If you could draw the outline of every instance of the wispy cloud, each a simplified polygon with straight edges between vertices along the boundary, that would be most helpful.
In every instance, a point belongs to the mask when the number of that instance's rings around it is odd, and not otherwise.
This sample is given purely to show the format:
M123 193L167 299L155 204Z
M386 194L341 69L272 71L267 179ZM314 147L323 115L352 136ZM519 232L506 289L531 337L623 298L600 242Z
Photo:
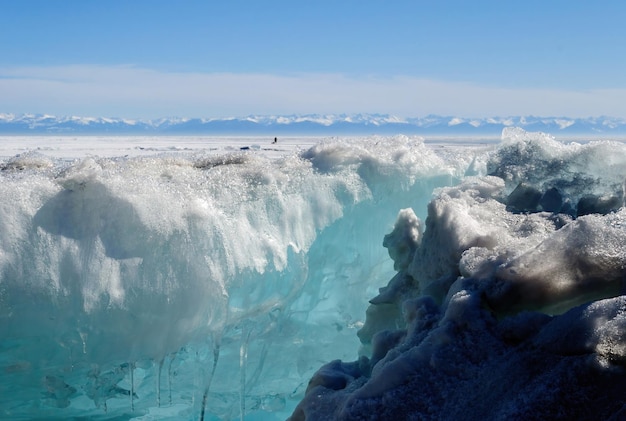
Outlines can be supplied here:
M458 115L468 117L515 115L543 115L576 117L601 115L626 116L626 89L577 91L541 89L517 89L397 76L392 78L366 77L354 78L339 74L304 74L282 75L222 73L173 73L129 66L77 66L0 68L0 112L30 112L63 115L91 115L153 118L167 116L216 117L258 114L325 113L388 113L403 116L416 116L428 114Z

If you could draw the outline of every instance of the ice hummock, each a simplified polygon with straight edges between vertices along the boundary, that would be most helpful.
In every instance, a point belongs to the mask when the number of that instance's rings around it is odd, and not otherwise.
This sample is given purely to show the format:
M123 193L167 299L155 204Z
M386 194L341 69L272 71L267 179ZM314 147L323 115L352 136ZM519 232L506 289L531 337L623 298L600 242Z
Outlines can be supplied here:
M359 331L363 356L352 364L337 360L326 364L312 377L303 400L289 419L293 421L314 420L462 419L466 420L535 419L622 419L626 413L626 401L621 390L626 384L626 297L626 211L623 207L626 148L619 143L562 144L545 135L505 130L503 143L486 160L487 176L468 177L458 185L440 189L429 204L425 223L410 209L400 210L394 229L383 242L395 262L396 275L370 302L364 327Z
M86 156L70 161L47 155L45 150L22 153L1 162L0 249L0 418L29 419L36 417L64 419L71 417L177 419L236 419L244 412L248 418L285 419L302 396L308 380L323 361L354 358L358 349L357 329L362 325L368 298L391 272L389 260L379 242L400 207L424 208L434 187L457 183L471 158L459 154L451 161L444 160L418 138L393 138L327 140L307 150L270 156L257 149L224 153L209 146L206 151L156 153L125 157Z
M229 153L199 150L124 157L87 157L70 162L30 151L2 162L0 191L5 199L0 210L0 416L13 419L89 417L103 419L286 419L420 419L585 418L586 414L618 417L623 413L623 317L624 233L622 229L626 148L620 143L563 144L546 135L507 129L498 147L433 147L416 138L327 139L302 152L269 158L258 148Z

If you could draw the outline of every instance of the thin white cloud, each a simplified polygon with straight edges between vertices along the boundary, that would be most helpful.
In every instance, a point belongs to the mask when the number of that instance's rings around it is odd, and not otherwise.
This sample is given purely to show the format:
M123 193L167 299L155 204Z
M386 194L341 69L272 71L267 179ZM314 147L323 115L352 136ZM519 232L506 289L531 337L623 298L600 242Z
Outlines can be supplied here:
M387 113L402 116L422 116L428 114L454 115L468 117L519 115L541 115L573 117L607 115L619 117L626 117L626 89L577 91L541 89L518 89L481 86L468 83L452 82L406 77L381 78L377 77L354 78L337 74L309 74L287 75L214 73L170 73L130 66L77 66L0 68L0 112L29 112L62 115L89 115L154 118L166 116L218 117L254 114L327 113Z

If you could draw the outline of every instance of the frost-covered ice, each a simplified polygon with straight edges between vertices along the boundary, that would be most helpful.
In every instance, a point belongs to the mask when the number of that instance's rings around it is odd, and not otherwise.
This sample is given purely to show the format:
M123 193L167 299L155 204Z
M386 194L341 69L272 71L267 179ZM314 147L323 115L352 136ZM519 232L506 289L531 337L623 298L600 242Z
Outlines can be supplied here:
M371 302L364 326L358 333L363 345L362 357L353 363L336 360L322 367L310 381L304 398L290 420L396 420L400 419L451 420L582 420L622 420L626 415L623 388L626 384L626 299L623 295L626 278L626 211L623 207L626 170L626 147L618 143L561 144L546 136L507 129L502 145L479 161L485 163L481 177L467 177L458 185L439 189L428 206L428 215L424 222L410 209L400 210L394 229L384 240L398 272Z
M620 143L563 144L547 136L510 129L498 146L428 145L418 138L285 139L273 146L268 140L245 138L223 140L146 138L105 138L77 139L11 138L1 148L0 271L0 418L15 419L87 417L102 419L278 420L385 419L619 419L624 413L626 300L622 296L626 263L624 194L626 147Z

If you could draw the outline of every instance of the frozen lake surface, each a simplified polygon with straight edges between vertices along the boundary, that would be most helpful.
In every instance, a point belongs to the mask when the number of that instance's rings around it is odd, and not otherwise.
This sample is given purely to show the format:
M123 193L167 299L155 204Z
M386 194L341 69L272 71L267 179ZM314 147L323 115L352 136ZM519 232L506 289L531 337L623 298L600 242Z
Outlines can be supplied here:
M321 138L309 137L292 137L280 138L277 144L273 144L273 138L261 137L219 137L197 136L79 136L5 136L0 138L0 156L9 157L28 151L37 151L48 156L59 158L71 158L87 156L114 157L126 156L133 157L158 153L179 152L209 152L222 153L249 150L261 151L268 156L276 156L309 147L318 142Z

